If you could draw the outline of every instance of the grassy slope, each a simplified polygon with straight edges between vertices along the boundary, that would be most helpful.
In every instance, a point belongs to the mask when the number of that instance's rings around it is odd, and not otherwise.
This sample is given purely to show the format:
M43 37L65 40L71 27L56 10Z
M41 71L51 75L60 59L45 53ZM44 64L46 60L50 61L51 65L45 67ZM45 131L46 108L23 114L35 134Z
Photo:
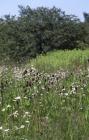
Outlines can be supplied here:
M73 65L85 63L85 62L89 57L89 50L83 50L85 51L79 50L75 50L71 51L58 51L47 53L47 55L45 56L38 56L38 57L37 59L33 59L31 62L31 64L32 64L37 68L40 70L48 72L52 72L57 70L58 69L62 67L62 68L66 68L74 66Z
M89 138L89 68L87 60L89 56L89 50L84 51L80 51L73 50L75 51L64 51L66 52L61 51L52 53L50 53L46 56L39 56L36 60L32 60L31 64L34 64L40 71L44 70L45 72L43 73L36 70L32 68L30 70L30 75L24 76L18 81L17 78L13 78L13 69L5 70L0 77L0 110L1 110L0 115L0 139L3 140L88 140ZM61 67L65 69L57 71L57 70ZM45 73L46 72L53 72L52 74ZM20 70L15 74L19 75ZM25 66L29 68L29 64Z

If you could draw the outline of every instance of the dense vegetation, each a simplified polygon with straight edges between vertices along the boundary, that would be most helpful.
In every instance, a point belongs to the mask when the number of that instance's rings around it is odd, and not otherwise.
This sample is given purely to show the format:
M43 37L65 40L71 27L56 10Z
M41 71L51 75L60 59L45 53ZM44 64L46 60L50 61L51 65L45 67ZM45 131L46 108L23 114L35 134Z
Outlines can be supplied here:
M89 34L88 21L89 17L87 13L84 13L85 21L86 22L81 22L76 16L72 15L66 15L65 12L60 9L54 7L50 9L41 7L36 9L31 9L28 5L27 7L19 6L19 15L18 17L9 15L5 15L4 18L0 18L0 59L11 60L20 61L24 60L28 58L36 57L37 55L42 53L45 54L49 51L62 49L63 50L68 49L72 49L77 48L84 49L88 47L89 41L88 42Z
M52 52L48 52L47 55L43 56L45 55L39 55L36 59L32 59L32 60L27 62L25 65L25 67L30 67L28 66L32 65L37 69L39 69L39 71L44 71L48 73L51 73L56 71L60 69L61 68L67 70L70 68L72 70L73 70L75 66L76 68L80 66L81 65L85 66L88 65L89 57L89 52L88 48L87 50L78 50L74 49L76 50L67 50L65 51L61 50Z
M84 22L81 22L76 16L72 15L66 15L65 12L60 9L54 7L49 9L41 7L36 9L31 9L28 5L27 7L19 6L19 17L9 15L5 15L4 18L0 18L0 63L4 61L10 63L7 66L5 62L0 65L0 140L89 140L89 47L89 14L84 12ZM15 62L27 62L25 63L21 63L21 65L15 65ZM11 60L13 65L10 65Z
M89 55L89 50L82 50L84 51L76 50L70 51L60 51L48 53L47 56L40 56L31 62L30 66L28 65L19 68L19 67L12 66L6 67L7 66L0 67L0 139L3 140L61 140L89 140L89 59L88 61ZM38 68L31 66L32 63ZM44 68L43 66L44 63Z

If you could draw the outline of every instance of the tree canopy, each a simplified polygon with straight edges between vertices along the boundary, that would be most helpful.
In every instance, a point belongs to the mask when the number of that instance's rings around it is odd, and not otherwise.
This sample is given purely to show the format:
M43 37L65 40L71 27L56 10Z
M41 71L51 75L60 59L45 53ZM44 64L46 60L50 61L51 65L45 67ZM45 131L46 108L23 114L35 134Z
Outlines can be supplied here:
M20 5L19 8L19 15L18 17L9 15L5 15L4 18L0 18L0 56L3 58L7 57L8 59L12 59L16 61L23 60L30 58L35 57L39 54L54 50L58 50L63 49L61 50L69 49L82 48L84 47L78 44L88 44L87 37L89 36L87 31L85 27L85 23L86 22L87 22L89 22L89 14L85 13L84 14L85 21L81 22L76 16L72 15L66 15L64 11L55 7L51 8L39 7L35 9L33 9L29 6L24 7ZM87 27L88 31L89 31L89 30Z

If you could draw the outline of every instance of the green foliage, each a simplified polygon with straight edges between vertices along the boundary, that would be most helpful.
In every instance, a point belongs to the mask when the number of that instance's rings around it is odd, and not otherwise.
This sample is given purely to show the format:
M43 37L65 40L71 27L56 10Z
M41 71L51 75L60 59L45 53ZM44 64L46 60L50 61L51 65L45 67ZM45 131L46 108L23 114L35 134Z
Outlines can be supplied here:
M40 7L36 9L31 9L28 5L27 7L19 6L19 15L18 17L7 15L5 15L3 19L0 20L0 54L5 56L5 55L11 60L19 61L35 57L39 54L43 53L45 54L49 51L56 50L72 49L77 48L78 43L76 42L80 41L84 42L85 40L86 35L86 31L84 27L84 24L80 22L78 18L73 15L67 15L60 9L54 7L49 9L49 8Z
M83 14L85 22L89 22L89 13L84 12Z

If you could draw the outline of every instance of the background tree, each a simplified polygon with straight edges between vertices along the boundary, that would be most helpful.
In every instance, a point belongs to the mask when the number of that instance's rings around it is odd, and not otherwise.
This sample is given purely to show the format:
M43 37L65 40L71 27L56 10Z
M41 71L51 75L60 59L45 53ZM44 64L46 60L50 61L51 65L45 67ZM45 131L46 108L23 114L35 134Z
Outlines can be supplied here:
M68 49L81 48L81 47L80 43L89 44L87 36L89 30L88 27L88 15L87 17L84 13L85 18L85 22L83 24L76 16L72 15L66 15L64 11L61 11L61 9L55 7L51 8L39 7L35 9L31 9L29 6L23 7L24 6L19 6L19 16L17 17L9 15L5 15L3 19L0 19L0 55L3 59L6 55L11 61L12 59L16 61L28 59L34 57L35 57L39 54L48 52L49 51L63 49L61 50ZM87 28L85 28L85 24L87 24Z

